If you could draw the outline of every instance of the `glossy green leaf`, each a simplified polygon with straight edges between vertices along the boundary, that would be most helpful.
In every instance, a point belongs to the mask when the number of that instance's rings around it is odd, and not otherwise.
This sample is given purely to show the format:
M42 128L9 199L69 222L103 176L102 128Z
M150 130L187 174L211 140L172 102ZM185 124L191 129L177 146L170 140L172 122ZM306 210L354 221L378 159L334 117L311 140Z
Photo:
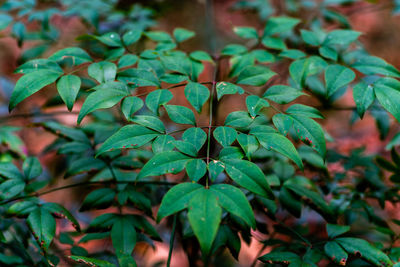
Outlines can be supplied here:
M295 253L282 251L273 251L258 258L260 261L264 262L283 263L291 263L291 265L298 266L302 266L301 263L301 258L297 255Z
M67 76L62 76L57 82L57 89L60 96L63 100L67 107L69 111L71 111L73 107L74 103L76 99L81 86L81 80L78 76L74 75L65 75Z
M137 63L138 59L139 58L135 55L131 54L126 54L119 59L118 64L118 68L122 68L126 67L131 66Z
M204 131L203 129L194 127L192 127L188 129L184 131L184 132L182 135L182 140L193 144L195 147L198 152L201 148L202 148L205 143L207 139L207 135Z
M92 62L93 60L92 59L87 52L80 48L76 47L70 47L58 51L53 54L47 59L52 60L59 62L61 62L65 60L68 60L68 62L72 62L72 65L79 65L88 62Z
M287 48L286 44L285 44L284 40L279 37L278 37L264 36L261 41L264 46L271 49L282 50L286 50Z
M209 190L203 188L198 191L191 199L189 203L188 216L189 222L192 228L194 233L198 240L203 254L208 255L211 249L212 245L217 233L221 220L222 210L218 203L215 195Z
M304 42L312 46L319 46L320 44L320 40L317 34L311 31L306 30L302 29L301 31L300 29L301 35L301 36Z
M168 33L160 31L151 31L143 33L150 39L157 42L171 42L173 41L171 36Z
M244 91L241 87L231 83L227 82L218 82L216 86L217 97L219 101L222 97L222 96L230 94L243 94L244 92Z
M238 159L225 159L221 161L225 164L225 170L231 179L241 186L256 194L269 198L273 197L272 192L264 175L260 168L255 164L249 161L242 160Z
M122 41L123 39L124 44L129 45L130 45L137 42L141 37L142 35L142 31L139 29L134 29L127 32L122 36Z
M333 238L334 238L347 232L350 230L350 226L344 225L328 224L327 223L326 228L328 235L328 237Z
M302 115L290 115L293 121L293 126L297 135L305 144L309 145L313 148L323 157L325 157L326 151L326 146L324 133L322 127L316 122L312 119L306 117Z
M76 219L66 208L61 205L57 203L52 203L48 202L50 203L45 203L42 207L47 210L55 216L60 218L64 218L70 221L71 222L73 227L78 231L80 231L80 227L79 223Z
M253 120L247 112L243 111L237 111L229 113L225 120L224 125L231 126L237 128L245 128L249 126L253 121Z
M138 111L142 108L144 104L142 99L138 97L132 96L128 96L130 97L125 97L122 102L121 107L122 112L128 121L132 119L134 115L134 113Z
M24 174L24 175L27 180L30 180L39 176L42 172L42 167L37 157L29 157L25 159L25 160L22 167Z
M353 87L353 98L356 105L358 115L362 118L363 118L364 114L371 105L375 99L374 87L362 81Z
M381 266L383 265L388 266L392 266L392 263L388 256L378 249L369 244L368 242L362 239L357 238L345 237L340 238L336 238L335 240L339 245L343 247L346 252L350 254L354 254L372 263L377 266Z
M253 212L248 200L243 192L239 189L231 185L227 184L218 184L210 186L210 190L217 196L217 198L219 205L230 213L235 215L241 218L251 227L255 230L256 224Z
M296 195L287 189L286 187L282 186L279 192L279 200L280 204L294 216L297 218L300 218L301 214L302 207L301 203Z
M148 94L145 101L146 105L149 109L149 110L158 115L159 114L158 110L160 105L164 105L168 103L173 97L172 93L168 90L164 89L158 89Z
M56 223L53 217L50 212L43 208L37 208L27 217L27 222L35 238L44 251L47 251L54 237L56 229Z
M101 61L103 62L98 62L91 64L88 68L88 75L96 80L100 83L108 82L110 81L114 81L116 76L117 70L117 66L113 63L105 61Z
M331 46L334 45L339 45L345 47L346 47L351 43L358 39L358 38L361 34L362 33L350 30L335 30L328 33L324 41L323 40L323 45Z
M115 149L130 148L137 148L142 146L146 144L161 134L140 125L126 125L120 129L114 134L106 140L97 152L96 156L97 156L107 151Z
M78 263L83 263L89 266L104 267L114 267L117 265L108 262L104 260L101 260L87 257L81 256L75 256L73 255L68 257L75 261L80 262Z
M11 179L5 181L0 184L0 199L4 200L6 199L10 199L20 194L24 189L26 185L24 181L20 179Z
M89 172L95 170L101 170L105 168L106 164L102 160L94 158L92 156L88 157L82 157L78 159L73 160L69 165L64 177L66 178L72 176L82 173Z
M377 99L382 106L395 117L397 121L400 121L400 108L398 104L400 100L400 82L392 78L383 78L379 80L374 84L374 91Z
M185 168L186 168L186 171L190 179L191 180L196 182L200 179L206 174L207 170L207 166L206 164L203 160L199 159L193 159L189 161L188 161Z
M15 71L15 73L19 73L26 74L40 70L46 70L63 73L63 69L55 61L47 59L33 59L19 66Z
M188 142L179 140L174 142L174 146L181 152L192 157L196 157L198 152L195 146L190 142Z
M229 146L236 140L237 134L236 130L230 127L219 126L213 131L213 135L217 142L221 144L223 147L228 146Z
M79 125L85 116L94 111L98 109L104 109L112 107L121 101L121 99L128 95L128 91L116 90L112 88L106 89L101 89L91 93L86 99L82 106L77 121Z
M300 50L296 49L288 49L283 51L278 55L281 57L285 57L291 59L299 59L307 56L306 55L306 54Z
M114 190L109 188L101 188L93 191L88 194L85 198L81 206L80 211L84 211L92 209L101 209L109 207L112 203L116 194Z
M322 71L327 65L327 63L321 58L317 56L313 56L303 59L299 59L291 63L289 67L289 72L291 77L296 84L298 88L303 88L307 77L318 73Z
M372 56L364 56L360 57L357 57L356 61L350 66L354 68L357 70L366 75L374 75L378 74L386 76L400 78L400 71L396 69L396 68L380 58Z
M134 68L129 68L122 71L118 72L117 76L117 80L139 87L150 86L160 87L160 83L159 80L154 73L150 70L146 69L142 69L140 63L141 63L139 60L139 67L138 69Z
M264 31L264 35L268 35L279 34L287 32L292 30L300 21L299 19L284 16L281 16L277 17L270 17L267 22Z
M274 125L282 135L286 136L292 127L293 126L293 122L291 118L287 115L282 113L276 113L272 118L273 123Z
M159 135L152 143L152 149L154 154L156 154L167 151L171 151L174 149L175 145L174 146L175 140L172 136L168 135Z
M238 147L232 146L228 146L223 148L222 148L219 154L219 158L220 160L229 159L242 159L244 156L240 148Z
M135 115L131 120L131 121L161 133L165 133L165 127L163 122L157 117L149 115Z
M209 176L211 180L211 181L215 181L216 178L223 172L225 167L223 163L221 161L213 160L209 162L208 167Z
M3 177L10 179L21 179L22 181L23 177L22 174L16 166L10 162L0 162L0 176Z
M152 176L157 176L162 175L167 173L171 173L176 174L182 171L190 158L179 152L175 151L168 151L156 155L151 158L144 166L138 175L138 179L145 177Z
M241 27L237 26L233 28L234 33L236 34L240 37L246 39L258 39L258 34L256 29L252 27Z
M338 57L338 52L334 49L330 47L326 46L322 46L318 49L320 54L320 55L324 57L325 58L330 59L334 61L337 61Z
M267 100L266 100L255 95L248 95L246 99L246 105L250 115L253 117L256 117L262 109L270 106Z
M242 54L247 52L247 48L245 46L237 44L228 44L222 49L221 54L221 55L230 56L235 55Z
M135 229L129 219L125 217L119 217L114 223L111 229L111 234L112 244L119 259L121 255L130 255L135 247L136 241L136 233Z
M183 28L177 28L175 29L174 30L173 35L175 39L178 43L185 41L195 36L195 33L192 31L187 30Z
M340 65L331 65L326 68L325 75L325 79L327 91L328 96L332 96L338 89L348 84L354 80L356 76L354 72L350 69Z
M195 183L182 183L173 187L167 192L163 198L159 209L157 215L157 223L163 218L178 212L188 207L190 201L194 195L196 195L203 186L199 184Z
M250 160L251 159L251 155L258 149L259 145L259 144L255 136L251 135L244 134L240 133L237 137L237 139L241 147L245 153L247 158Z
M190 55L191 58L198 61L208 61L212 62L213 61L211 57L207 52L201 51L193 51L195 52L191 52Z
M294 100L300 96L305 95L302 91L289 86L283 85L273 85L275 86L271 86L264 94L263 97L273 101L279 104L286 104Z
M344 266L346 265L347 261L348 255L346 252L337 242L333 241L328 241L324 246L324 250L327 256L334 262L339 265Z
M188 108L183 106L175 105L164 105L165 108L168 114L168 115L172 121L178 124L187 124L196 125L196 121L193 111Z
M304 168L300 157L296 149L292 143L284 136L280 134L276 133L251 133L255 135L262 146L268 149L271 149L287 157L297 164L296 165L300 167L300 168Z
M186 86L184 90L185 95L190 104L194 107L197 112L201 112L201 110L205 102L209 99L210 95L209 89L203 85L199 83L191 82L189 82Z
M46 86L56 81L60 77L62 73L49 70L40 70L33 72L29 73L21 77L17 82L10 98L9 107L10 112L16 105L28 97L37 92Z
M315 108L301 104L294 104L287 108L286 112L289 114L302 115L311 118L318 118L322 119L324 118L320 111Z
M256 86L262 86L268 82L272 77L276 75L276 73L271 70L267 67L263 66L248 66L242 71L240 73L238 77L237 83L240 84Z

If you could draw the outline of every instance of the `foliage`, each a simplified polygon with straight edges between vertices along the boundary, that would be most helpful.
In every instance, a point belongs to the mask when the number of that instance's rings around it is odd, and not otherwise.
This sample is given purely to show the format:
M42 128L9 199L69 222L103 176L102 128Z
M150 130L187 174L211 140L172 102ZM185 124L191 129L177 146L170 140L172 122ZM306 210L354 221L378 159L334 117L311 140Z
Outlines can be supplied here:
M256 9L263 21L263 29L235 26L232 31L243 41L239 44L228 44L219 51L185 51L181 43L196 37L194 31L178 28L171 33L154 29L151 10L136 5L127 13L118 12L115 1L61 1L63 8L36 9L34 0L5 1L1 8L1 29L9 28L20 45L26 41L39 39L41 44L25 51L16 72L21 74L9 100L9 111L17 109L35 93L49 87L54 89L46 105L64 105L67 111L79 110L76 125L71 127L55 120L37 120L33 125L58 136L43 152L61 154L65 165L53 173L39 161L38 155L25 155L15 126L1 126L0 135L3 146L0 165L0 261L3 266L56 266L60 261L91 266L136 266L135 246L139 242L170 241L170 257L173 252L174 238L192 245L184 247L191 264L199 264L200 256L205 265L216 262L227 248L237 260L242 242L259 242L271 251L257 259L269 266L283 264L294 266L344 265L353 266L393 266L400 258L395 244L398 237L394 226L400 221L382 215L386 205L399 202L400 160L396 147L400 144L398 135L390 140L391 160L366 154L362 147L345 156L325 144L334 141L320 124L324 109L335 109L335 102L352 88L356 115L361 119L369 112L377 121L383 138L387 135L389 116L394 116L393 127L400 121L400 72L384 60L369 54L359 40L361 33L352 30L345 16L330 8L339 5L358 5L358 1L316 1L285 1L287 13L279 13L270 1L240 1L234 6L239 9ZM87 34L78 37L82 46L59 49L47 57L37 58L52 44L57 44L59 32L50 22L54 14L65 16L77 16L90 25ZM79 205L79 211L42 199L44 195L64 188L91 188ZM88 252L82 244L101 239L110 239L114 251ZM231 111L222 123L217 117L226 100L243 101L244 110ZM311 13L318 7L322 15L305 22L300 12L303 7ZM28 32L22 18L41 23L39 32ZM61 175L74 182L61 187L52 187L53 181ZM72 231L56 231L60 220L68 220ZM342 170L332 174L326 166L337 163L344 165ZM298 99L313 99L321 105L306 105ZM95 217L87 223L82 223L86 211ZM60 253L59 244L68 247L68 253ZM391 173L389 184L383 170ZM176 97L180 89L185 99Z

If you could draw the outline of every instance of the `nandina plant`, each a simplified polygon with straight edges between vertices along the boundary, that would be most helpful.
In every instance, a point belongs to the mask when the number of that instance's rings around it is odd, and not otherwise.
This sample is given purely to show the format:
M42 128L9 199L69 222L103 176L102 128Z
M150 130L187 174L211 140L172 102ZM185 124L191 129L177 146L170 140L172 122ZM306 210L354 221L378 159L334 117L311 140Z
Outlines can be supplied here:
M51 173L39 161L37 155L27 155L20 149L22 141L15 135L16 127L2 125L0 138L6 146L0 165L1 232L0 261L3 266L54 266L61 264L99 266L135 266L144 264L135 250L136 242L145 242L152 246L158 242L169 242L168 267L176 246L186 252L190 266L225 264L231 266L245 243L260 242L262 248L253 263L243 263L247 266L258 264L300 266L394 266L400 255L396 245L398 220L382 215L387 203L396 204L399 200L400 157L396 150L400 138L396 136L388 143L387 150L391 150L391 160L378 155L367 155L361 147L345 155L327 147L326 142L336 142L321 126L325 111L339 109L336 102L349 90L353 91L354 114L360 118L369 113L376 118L383 139L388 133L390 116L394 117L393 126L400 122L400 72L384 60L369 54L359 40L361 33L350 29L345 17L332 10L332 6L354 1L325 1L315 6L298 4L297 9L265 12L274 5L255 1L241 1L235 7L257 9L264 21L261 28L235 26L232 30L243 42L226 44L220 51L216 49L215 29L210 27L210 51L186 51L182 43L196 37L195 32L179 27L171 33L148 28L153 22L140 27L135 24L103 33L96 30L78 38L82 46L63 48L44 58L27 60L16 69L20 76L8 103L11 112L30 100L30 96L46 87L52 88L56 96L50 94L49 102L65 106L66 111L80 110L74 126L54 120L36 120L33 125L58 137L43 153L55 151L62 156L64 166ZM76 211L70 211L61 203L43 201L43 195L72 188L89 190ZM87 242L110 239L113 249L93 252L84 249ZM74 231L56 231L60 219L71 222ZM63 177L72 181L62 187L54 187L50 182ZM301 12L304 8L311 14L317 10L319 15L306 22ZM327 168L328 164L338 164L343 167L333 172ZM81 223L82 214L92 214L88 223ZM10 14L2 14L3 18L10 18L5 26L14 21ZM232 102L243 108L230 111ZM74 1L68 1L67 11L73 8ZM14 29L23 27L21 22L14 22ZM391 172L390 183L384 176ZM69 249L60 251L60 245Z

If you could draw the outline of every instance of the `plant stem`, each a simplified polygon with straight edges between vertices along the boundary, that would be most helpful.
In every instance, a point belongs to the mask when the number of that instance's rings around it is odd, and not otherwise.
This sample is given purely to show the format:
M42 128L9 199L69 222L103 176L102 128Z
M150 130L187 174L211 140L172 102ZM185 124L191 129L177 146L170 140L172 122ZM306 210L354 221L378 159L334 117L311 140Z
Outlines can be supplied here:
M174 241L174 240L176 229L177 214L175 214L173 218L173 224L172 231L170 239L170 245L169 250L167 263L167 267L170 267L170 264L172 256Z

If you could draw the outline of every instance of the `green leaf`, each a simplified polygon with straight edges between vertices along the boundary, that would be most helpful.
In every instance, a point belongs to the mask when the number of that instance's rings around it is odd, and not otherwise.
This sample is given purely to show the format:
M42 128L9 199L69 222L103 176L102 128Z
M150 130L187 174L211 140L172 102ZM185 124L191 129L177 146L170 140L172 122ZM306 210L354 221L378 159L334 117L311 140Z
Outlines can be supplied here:
M28 215L34 210L37 208L37 201L33 199L31 200L33 201L20 201L13 204L9 207L6 213L8 215L10 215L20 217L24 217Z
M38 177L42 172L42 167L37 157L29 157L25 159L25 160L22 167L24 174L25 178L28 180L30 180Z
M264 175L260 168L255 164L249 161L238 159L225 159L221 161L225 164L225 170L231 179L235 181L236 183L254 193L262 196L271 198L273 196L272 192Z
M192 157L196 157L197 155L197 150L195 146L190 142L187 142L179 140L174 142L175 147L181 152Z
M224 147L229 146L236 140L237 134L236 130L230 127L219 126L213 131L213 135L216 141L222 145Z
M240 148L238 147L230 146L229 146L222 148L219 154L219 158L220 160L229 159L242 159L244 156Z
M273 49L282 50L286 50L287 48L285 43L281 38L277 37L274 37L266 36L262 38L262 43L265 47Z
M189 161L188 161L186 165L186 171L191 181L197 182L199 180L206 174L207 170L207 166L205 162L203 160L199 159L193 159Z
M112 107L121 101L121 99L128 95L128 91L119 90L112 88L102 89L98 90L92 93L88 96L83 104L81 109L77 121L79 125L85 116L94 111L98 109L104 109Z
M233 28L234 33L236 34L240 37L246 39L258 39L258 34L256 29L252 27L241 27L237 26Z
M121 47L122 45L121 38L118 33L114 32L108 32L110 33L106 33L100 36L94 36L94 38L98 40L102 43L108 46L113 47Z
M314 32L302 29L301 31L300 29L301 35L301 36L304 42L312 46L318 46L320 45L320 41L318 35L315 33Z
M300 104L295 104L293 105L292 105L285 111L290 114L302 115L311 118L318 118L322 119L324 118L320 111L315 108L308 106Z
M91 64L88 68L88 75L96 80L100 83L108 82L110 81L114 81L116 76L117 70L117 66L113 63L105 61L101 61L103 62L98 62Z
M321 58L317 56L313 56L303 59L299 59L291 63L289 67L290 76L299 88L303 88L307 77L318 73L322 71L327 65L327 63Z
M245 221L249 226L255 229L256 225L256 220L255 222L254 214L249 203L249 202L243 192L237 188L231 185L227 184L218 184L216 185L211 185L210 189L217 197L219 205L230 213L235 215L239 217Z
M270 17L267 22L264 31L264 36L268 35L281 34L292 30L296 25L300 23L300 19L283 16L279 16L281 17Z
M360 118L363 118L363 116L366 111L371 105L374 102L375 98L374 87L362 81L353 87L353 98L357 108L357 113L359 114Z
M300 115L289 115L293 120L293 126L297 135L305 144L309 145L313 148L323 157L325 157L326 151L326 146L324 134L323 130L319 124L313 120L304 116Z
M111 237L113 246L116 254L119 259L121 255L130 255L135 247L136 241L136 233L135 229L129 219L125 217L118 217L114 223L111 229Z
M72 62L72 65L79 65L87 62L91 62L93 61L91 57L89 56L87 52L80 48L76 47L70 47L58 51L51 55L48 59L51 60L55 61L60 62L67 60L69 60L69 62Z
M187 56L178 54L179 55L176 55L160 56L161 61L166 70L170 70L171 71L180 73L188 76L190 75L192 70L191 67L191 62Z
M247 52L247 48L245 46L237 44L228 44L222 49L221 54L222 55L227 56L231 56L245 53Z
M293 122L292 120L288 115L280 113L278 113L274 115L272 119L274 125L282 135L286 136L287 134L290 130L292 128Z
M128 96L130 97L125 97L122 102L121 107L122 112L128 121L132 119L134 115L134 113L138 111L142 108L144 104L142 99L138 97L132 96Z
M249 66L244 69L244 70L240 72L237 82L238 84L242 84L256 86L262 86L269 81L271 77L272 77L277 74L276 73L272 71L267 67L261 66Z
M118 62L118 68L122 68L126 67L131 66L137 63L138 59L139 58L135 55L131 54L126 54L121 57Z
M343 234L349 231L350 230L350 226L344 225L328 224L327 223L326 228L328 235L329 238L334 238Z
M106 140L97 152L96 156L97 156L107 151L115 149L130 148L137 148L142 146L146 144L161 134L142 126L138 125L126 125L120 129L114 134Z
M300 157L296 149L292 143L284 136L280 134L276 133L254 133L250 132L250 133L255 135L261 145L267 149L271 149L287 157L293 161L294 162L301 168L303 168L303 165Z
M115 265L106 261L92 258L90 258L82 256L67 256L70 258L75 261L80 262L78 263L83 263L89 266L104 267L115 267Z
M356 76L354 72L350 69L340 65L331 65L326 68L325 75L325 79L328 97L332 96L338 89L348 84L354 80Z
M227 82L218 82L216 86L217 97L219 101L222 97L222 96L230 94L238 94L236 93L243 94L244 92L244 91L241 87L231 83Z
M28 97L37 92L41 89L50 84L54 82L63 74L59 72L55 72L51 70L39 70L34 72L29 73L21 77L17 82L10 98L9 109L10 111L15 108L16 105Z
M246 99L246 105L249 112L250 116L255 117L256 117L263 108L268 107L270 106L267 100L263 99L258 96L254 95L248 95Z
M396 68L380 58L372 56L363 56L361 57L357 57L357 59L351 66L362 73L366 75L376 75L378 74L386 76L400 78L400 71L396 69Z
M19 179L13 179L9 180L5 180L7 181L1 183L0 186L0 199L4 200L6 199L10 199L16 196L21 193L24 189L25 187L25 183L23 180Z
M301 258L297 255L291 252L287 252L283 251L282 252L278 251L274 251L257 258L261 261L264 262L283 263L287 264L288 263L293 263L290 265L297 266L301 266Z
M95 170L100 170L105 168L106 164L101 160L94 158L92 156L88 157L85 157L77 159L76 159L70 163L67 172L66 172L64 177L66 178L75 175L86 172L89 172Z
M47 70L56 72L63 73L63 70L55 61L47 59L33 59L19 66L15 71L15 73L20 73L27 74L32 72L36 72L38 70Z
M245 128L249 126L253 121L253 120L247 112L243 111L237 111L229 113L225 120L224 125L231 126L237 128Z
M204 131L203 129L194 127L192 127L188 129L182 134L182 140L193 144L195 147L198 152L202 147L207 139L207 135Z
M186 156L179 152L175 151L168 151L156 155L151 158L144 166L140 172L137 178L138 179L150 176L157 176L169 173L177 174L183 170L190 157Z
M173 42L172 38L168 33L160 31L151 31L143 33L150 39L157 42Z
M199 83L191 82L189 82L186 86L184 90L185 95L190 104L194 107L197 112L201 112L201 110L205 102L209 99L210 95L209 89L203 85Z
M337 242L333 241L330 241L326 243L324 247L324 250L327 256L334 262L339 265L344 266L346 265L347 261L348 255L346 252Z
M282 51L279 55L280 57L284 57L292 59L297 59L301 58L306 57L306 54L300 50L296 49L289 49Z
M195 33L192 31L187 30L183 28L177 28L173 30L173 35L175 39L178 43L185 41L195 36Z
M71 111L81 86L81 80L78 76L74 75L65 75L67 76L62 76L57 82L57 89L60 96L64 102L67 106L68 110Z
M275 62L275 58L274 55L267 51L263 49L256 49L251 51L251 56L254 56L255 60L261 63L270 63Z
M10 162L0 162L0 176L10 179L19 179L23 180L23 177L21 173L17 167L13 164Z
M208 164L208 170L210 178L212 182L224 171L224 165L221 161L213 160Z
M168 135L159 135L152 143L152 149L154 154L156 154L167 151L171 151L174 149L175 145L174 146L175 140L172 136Z
M392 263L388 256L378 249L369 244L367 241L361 239L348 237L344 237L340 238L336 238L335 241L345 249L347 253L356 255L372 263L377 266L392 266Z
M161 133L165 133L165 127L162 121L157 117L149 115L135 115L131 120L131 121L143 126L147 127L151 129Z
M172 93L168 90L164 89L159 89L152 92L147 96L145 101L146 105L149 109L149 110L158 115L159 114L158 110L160 105L164 105L168 103L173 97Z
M13 21L13 17L8 14L0 14L0 31L1 31L8 27L11 22Z
M56 228L56 224L55 220L51 214L46 209L42 208L37 208L28 216L27 221L28 224L39 245L43 248L44 251L47 251L54 237Z
M209 190L202 188L192 197L189 203L188 219L191 226L195 235L199 241L202 252L205 256L209 254L210 251L218 230L221 219L222 211L221 207L219 206L215 195Z
M400 108L398 104L400 100L400 82L392 78L382 78L374 84L374 90L376 97L381 105L396 118L397 121L400 121Z
M323 40L323 45L330 46L338 45L344 47L346 47L351 43L358 39L358 38L361 34L362 33L350 30L335 30L328 33L324 41Z
M338 57L338 52L334 49L330 47L326 46L321 46L319 49L319 54L325 58L330 59L334 61L337 61Z
M287 187L282 186L279 192L279 201L282 206L286 209L294 216L297 218L300 218L301 214L302 207L301 203L297 197L290 191L286 188Z
M195 183L182 183L173 187L167 192L163 198L159 209L157 215L157 222L160 222L161 219L168 216L187 208L189 204L190 199L199 192L199 190L203 188L203 186L199 184Z
M65 218L71 222L73 227L78 231L80 231L80 227L79 223L75 218L66 208L59 204L55 203L45 203L43 206L44 209L46 209L55 216L61 218Z
M302 91L289 86L283 85L273 85L275 86L271 86L264 94L263 97L273 101L279 104L286 104L294 100L300 96L305 95Z
M178 124L187 124L196 125L196 121L193 111L188 108L183 106L175 105L164 105L165 108L168 114L168 115L172 121Z
M201 51L193 51L195 52L191 52L190 55L191 58L198 61L208 61L212 62L213 61L211 57L207 52Z
M250 160L251 159L251 155L258 149L259 145L259 144L255 136L251 135L244 134L240 133L237 137L237 139L241 147L245 153L247 158Z
M86 211L92 209L101 209L108 208L112 203L116 194L114 190L109 188L101 188L93 191L88 194L85 198L81 206L80 211Z
M137 42L141 37L142 35L142 30L138 29L134 29L127 32L123 35L122 39L125 45L130 45Z

